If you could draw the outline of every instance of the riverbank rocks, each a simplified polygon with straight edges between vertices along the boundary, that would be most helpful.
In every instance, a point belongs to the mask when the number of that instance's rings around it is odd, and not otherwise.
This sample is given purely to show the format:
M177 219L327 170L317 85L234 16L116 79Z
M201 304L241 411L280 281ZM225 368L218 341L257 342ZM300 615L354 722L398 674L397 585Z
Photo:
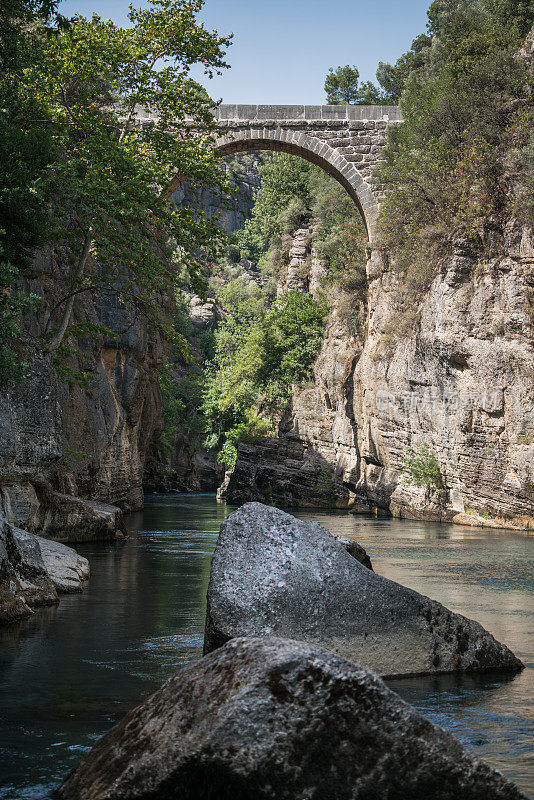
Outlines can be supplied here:
M519 800L525 796L498 772L469 754L454 737L433 725L386 687L376 675L311 644L275 638L239 638L181 671L107 733L72 771L55 795L61 800L277 800L447 800Z
M81 591L90 574L89 562L71 548L57 542L49 541L10 524L0 510L0 625L22 620L31 615L36 607L59 603L58 593L74 592Z
M0 625L11 623L25 618L31 615L35 607L59 603L58 595L46 568L36 537L7 523L0 513Z
M83 588L84 582L90 578L90 568L88 560L66 545L39 537L33 537L37 539L45 567L56 589L60 593L80 592Z
M356 560L333 535L316 522L300 520L275 508L251 502L232 513L223 524L213 558L208 594L204 649L208 653L236 636L280 636L308 641L328 649L388 677L461 671L503 670L518 671L523 665L508 648L494 639L481 625L449 610L437 602L376 574Z

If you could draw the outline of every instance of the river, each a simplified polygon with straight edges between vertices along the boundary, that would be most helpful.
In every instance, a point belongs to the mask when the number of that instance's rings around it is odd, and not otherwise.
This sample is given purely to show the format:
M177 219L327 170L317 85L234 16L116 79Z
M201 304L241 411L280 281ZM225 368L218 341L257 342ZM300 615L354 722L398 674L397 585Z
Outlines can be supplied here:
M92 577L83 594L64 596L58 608L39 609L29 620L0 629L0 800L44 800L79 759L109 727L183 665L201 657L205 601L211 558L220 524L232 509L216 503L213 495L164 495L147 497L145 511L127 518L130 535L123 544L95 543L76 546L91 561ZM375 571L444 603L453 610L477 620L528 664L522 674L511 677L444 676L390 681L391 686L432 720L456 734L464 745L509 776L527 793L534 793L534 603L533 599L534 537L523 534L313 511L295 513L302 518L317 519L333 532L355 538L370 554Z

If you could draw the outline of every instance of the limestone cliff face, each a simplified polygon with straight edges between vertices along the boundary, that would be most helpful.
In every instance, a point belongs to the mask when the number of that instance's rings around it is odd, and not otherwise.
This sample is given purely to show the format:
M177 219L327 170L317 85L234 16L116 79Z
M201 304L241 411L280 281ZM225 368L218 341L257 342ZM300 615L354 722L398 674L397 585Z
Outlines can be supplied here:
M67 345L79 351L67 359L67 366L85 370L88 382L70 386L60 380L50 358L33 359L26 378L0 397L0 487L1 505L9 523L54 539L73 541L89 538L112 538L122 532L121 511L142 507L142 475L146 448L160 423L161 402L156 372L166 356L167 347L145 321L118 305L113 295L103 293L97 298L81 293L75 303L72 321L106 325L116 337L70 340ZM48 248L38 254L25 280L25 289L41 297L41 302L27 321L26 334L30 339L44 329L47 314L63 295L68 270L59 251ZM161 305L170 309L170 298L161 297Z
M249 217L254 203L254 195L260 184L260 167L270 155L264 151L253 151L233 157L229 157L222 161L222 165L228 177L235 187L235 193L225 201L219 196L205 189L195 189L186 181L179 186L171 197L172 202L178 206L192 205L202 209L203 213L210 218L217 216L225 230L230 233L241 228Z
M509 224L499 254L481 261L459 240L408 321L399 312L399 277L375 251L368 262L368 298L361 335L347 328L347 297L335 296L321 352L314 367L314 384L294 393L292 408L280 425L280 439L240 447L237 467L230 481L228 497L233 503L261 497L292 505L334 505L414 517L448 520L467 511L466 521L477 524L508 524L523 527L534 526L534 316L531 309L534 286L534 251L531 232ZM425 442L438 459L445 490L433 492L409 486L401 475L408 448Z
M478 262L463 242L457 242L454 254L446 260L421 304L413 333L381 351L395 321L395 276L375 259L369 265L369 308L367 341L354 378L354 410L359 422L358 442L362 461L362 475L357 488L360 496L377 506L413 516L422 514L448 518L467 509L498 518L515 519L520 526L534 523L534 319L531 296L534 279L534 252L530 231L510 226L505 233L505 254ZM430 502L422 492L398 486L398 476L408 445L424 439L437 455L447 492L442 503Z

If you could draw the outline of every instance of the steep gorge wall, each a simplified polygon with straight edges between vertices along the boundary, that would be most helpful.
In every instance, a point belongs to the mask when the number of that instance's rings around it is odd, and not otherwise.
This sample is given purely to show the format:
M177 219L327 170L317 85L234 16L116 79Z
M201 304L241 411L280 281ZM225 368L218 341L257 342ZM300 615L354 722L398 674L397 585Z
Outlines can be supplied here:
M145 454L149 443L161 423L161 396L157 380L157 371L167 355L167 346L144 319L137 318L117 302L112 294L103 293L97 298L81 293L74 304L73 322L105 325L116 335L108 339L103 336L68 342L69 346L78 348L80 355L68 356L66 365L83 369L88 375L88 382L71 385L60 380L49 356L30 362L27 377L0 397L0 486L3 510L9 523L43 535L65 541L113 537L123 529L119 509L128 511L142 507L142 479ZM26 335L31 338L44 329L46 316L65 292L68 265L62 262L62 251L47 248L38 254L25 279L25 289L41 298L38 307L27 319ZM171 297L160 297L161 306L171 313Z
M315 366L313 384L294 392L292 407L282 422L278 439L266 440L257 445L240 445L237 464L226 494L232 503L260 497L285 505L328 505L414 517L449 520L467 510L468 521L488 525L494 518L523 528L534 525L534 324L532 309L534 278L534 253L531 232L511 223L505 231L487 231L488 242L498 236L501 254L481 261L460 240L423 297L407 331L405 318L399 313L399 276L375 251L367 263L368 297L362 334L347 328L347 297L334 296L323 345ZM401 475L409 447L425 442L437 457L445 486L444 494L409 486Z
M72 322L106 326L114 335L70 340L67 344L80 352L67 358L66 365L88 374L89 381L70 385L60 380L49 356L31 361L26 378L0 397L0 508L9 523L50 538L69 541L120 536L123 528L121 513L142 508L144 472L149 447L161 432L163 407L157 372L169 356L169 347L151 325L119 303L112 292L103 292L97 298L81 292L75 300ZM196 192L184 183L171 199L176 204L194 204L210 217L219 213L228 232L242 225L252 209L254 190L259 184L259 167L264 157L253 153L227 163L226 168L234 176L238 191L226 207L208 192ZM46 325L46 315L62 300L70 271L69 254L60 247L47 247L38 253L24 279L24 290L41 298L36 310L27 317L25 335L36 338ZM214 456L203 453L190 456L184 431L179 430L169 469L176 477L169 489L215 489L218 478ZM163 295L155 299L164 313L171 318L174 306L173 297ZM194 309L201 325L203 309L200 301Z

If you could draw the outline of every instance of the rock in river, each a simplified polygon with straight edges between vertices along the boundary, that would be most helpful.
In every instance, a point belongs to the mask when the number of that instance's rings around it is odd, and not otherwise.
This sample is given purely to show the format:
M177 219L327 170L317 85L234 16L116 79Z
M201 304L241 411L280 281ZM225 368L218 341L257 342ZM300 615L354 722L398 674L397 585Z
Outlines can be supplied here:
M10 623L30 616L36 606L55 604L58 600L58 595L45 565L36 537L11 525L5 521L0 510L0 625Z
M38 541L43 560L49 575L57 591L61 593L65 593L82 591L84 582L90 578L90 569L88 560L80 555L73 549L61 543L45 539L41 537L35 537Z
M454 737L429 722L392 692L376 675L311 644L275 638L252 639L238 638L174 676L102 738L73 771L56 793L60 800L288 800L452 800L520 800L522 793L499 773L469 754Z
M0 508L0 625L17 621L30 616L35 607L59 603L58 593L81 591L83 587L83 582L89 578L90 570L88 561L71 548L57 542L47 540L8 523Z
M448 672L499 669L518 671L523 665L506 646L498 642L479 624L447 609L439 603L374 573L352 556L338 539L316 522L302 521L278 509L250 502L232 513L222 525L213 559L209 586L204 649L207 653L233 638L241 636L280 636L313 642L388 677Z

